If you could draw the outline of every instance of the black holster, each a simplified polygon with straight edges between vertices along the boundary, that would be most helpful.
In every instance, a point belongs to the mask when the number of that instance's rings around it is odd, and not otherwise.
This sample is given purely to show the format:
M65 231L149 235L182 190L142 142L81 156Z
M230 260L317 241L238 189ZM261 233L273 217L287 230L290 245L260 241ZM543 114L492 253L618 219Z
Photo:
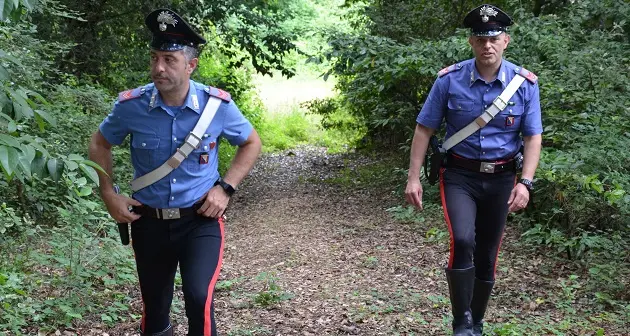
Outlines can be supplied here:
M128 223L117 223L118 228L120 236L121 242L124 246L129 244L129 227ZM120 189L118 185L114 185L114 190L116 194L120 194Z
M441 143L437 137L438 136L433 135L430 139L426 156L425 154L424 167L425 177L431 185L434 185L439 179L440 170L444 163L446 158L446 152L442 148Z

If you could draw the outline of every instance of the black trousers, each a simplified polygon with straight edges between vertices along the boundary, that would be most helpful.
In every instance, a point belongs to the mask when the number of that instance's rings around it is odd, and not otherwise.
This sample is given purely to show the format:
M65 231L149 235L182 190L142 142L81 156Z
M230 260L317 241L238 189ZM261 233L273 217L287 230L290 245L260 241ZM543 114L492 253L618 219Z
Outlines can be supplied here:
M144 308L141 326L142 332L147 334L158 333L166 329L170 323L169 315L174 289L174 280L178 264L179 264L186 311L189 327L189 335L217 335L214 316L213 291L221 268L224 240L224 224L222 220L194 215L175 220L162 220L143 217L131 224L132 244L134 249Z
M445 219L449 229L450 237L450 255L448 269L466 269L475 266L476 277L481 280L493 281L495 276L497 260L509 207L507 203L512 190L515 184L515 173L510 171L492 174L473 172L457 168L442 168L440 176L440 188Z

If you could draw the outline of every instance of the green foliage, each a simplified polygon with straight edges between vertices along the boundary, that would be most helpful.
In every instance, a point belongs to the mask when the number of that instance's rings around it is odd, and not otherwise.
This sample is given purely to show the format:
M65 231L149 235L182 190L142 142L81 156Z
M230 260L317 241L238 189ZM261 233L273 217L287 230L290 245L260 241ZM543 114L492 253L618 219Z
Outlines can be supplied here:
M572 237L581 229L627 228L630 208L630 174L630 154L617 149L630 146L629 99L630 77L625 70L630 64L629 31L630 3L618 0L603 1L551 2L544 5L539 1L527 3L508 1L495 3L511 13L517 23L510 31L512 41L506 53L506 58L531 70L539 76L544 129L544 147L537 175L534 202L536 209L516 218L523 224L544 223L558 227ZM450 3L441 1L400 1L391 2L369 1L365 7L357 12L363 23L355 32L332 34L329 41L330 48L325 57L333 63L328 73L337 76L340 99L337 105L320 103L316 110L325 117L334 109L344 108L360 123L366 127L369 140L380 145L399 146L408 152L415 119L435 79L438 69L473 56L466 41L466 31L457 29L464 14L478 3L465 1L452 8Z
M294 49L290 33L278 27L276 18L286 16L281 2L256 0L229 0L220 2L167 0L153 1L106 1L48 0L43 10L33 15L43 39L71 44L71 48L67 54L54 58L62 70L84 80L90 80L101 83L114 93L150 80L147 72L149 32L144 25L144 18L151 11L158 8L171 8L179 13L204 34L211 35L219 31L225 42L219 46L221 52L230 57L229 68L237 69L246 63L251 63L257 72L268 73L272 69L279 69L285 76L291 76L294 72L283 64L283 54Z
M280 286L277 284L278 278L274 273L263 272L256 277L256 280L263 282L263 289L259 293L254 296L254 302L258 305L264 307L268 307L278 303L289 299L293 297L293 294L288 293L282 290Z

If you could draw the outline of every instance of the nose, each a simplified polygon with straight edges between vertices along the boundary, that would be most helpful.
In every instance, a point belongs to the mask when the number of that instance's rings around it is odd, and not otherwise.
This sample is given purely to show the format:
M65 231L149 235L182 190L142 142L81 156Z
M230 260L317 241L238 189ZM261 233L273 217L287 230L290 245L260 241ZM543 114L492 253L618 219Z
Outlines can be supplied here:
M153 60L152 66L155 73L160 73L164 72L164 65L163 61L159 58L157 58L154 62Z

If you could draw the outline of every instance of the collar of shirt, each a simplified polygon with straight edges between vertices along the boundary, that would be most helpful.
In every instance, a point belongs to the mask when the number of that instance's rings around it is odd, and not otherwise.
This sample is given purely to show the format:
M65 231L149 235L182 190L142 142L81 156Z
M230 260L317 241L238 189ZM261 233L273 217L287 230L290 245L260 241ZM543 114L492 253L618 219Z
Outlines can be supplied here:
M199 103L199 99L197 93L196 86L193 80L189 80L189 90L183 107L187 107L198 114L202 113L201 112ZM162 100L159 94L157 87L153 86L153 89L151 94L151 98L149 112L156 108L160 107L168 113L170 114L171 108L166 105Z
M476 67L475 58L470 63L470 79L469 88L478 80L486 82L481 76L478 71ZM507 66L506 68L507 62L502 59L501 65L497 74L497 78L493 81L489 83L491 83L497 80L501 82L504 88L507 84Z

